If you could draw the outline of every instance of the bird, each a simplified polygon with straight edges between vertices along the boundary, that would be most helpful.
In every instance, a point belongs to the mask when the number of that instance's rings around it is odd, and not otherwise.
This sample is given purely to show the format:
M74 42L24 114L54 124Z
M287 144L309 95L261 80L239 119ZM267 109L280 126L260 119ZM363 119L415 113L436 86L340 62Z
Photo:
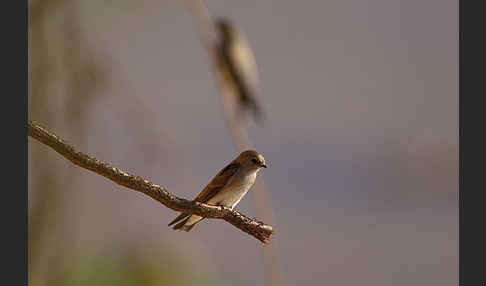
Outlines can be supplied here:
M267 167L264 157L255 150L247 150L242 152L224 168L220 170L217 174L203 190L199 194L193 201L204 203L209 205L224 206L234 208L254 184L258 171ZM173 229L188 232L199 222L205 218L195 215L182 213L167 225L170 226L174 224Z
M220 18L214 21L219 35L219 41L216 46L216 55L221 67L225 69L227 74L226 80L230 81L236 92L239 103L240 110L245 114L247 110L252 112L256 120L261 122L264 117L263 111L260 105L257 101L255 95L258 84L258 73L255 58L246 38L242 32L227 18Z

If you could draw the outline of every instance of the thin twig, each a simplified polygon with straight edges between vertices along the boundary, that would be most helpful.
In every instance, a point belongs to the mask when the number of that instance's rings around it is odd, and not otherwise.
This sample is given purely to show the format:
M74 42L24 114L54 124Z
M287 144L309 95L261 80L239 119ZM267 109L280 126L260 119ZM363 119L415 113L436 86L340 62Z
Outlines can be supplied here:
M213 206L183 199L176 196L170 193L164 188L149 181L141 177L130 174L107 163L79 151L78 151L64 140L52 132L36 123L28 121L28 135L50 147L67 159L80 167L87 169L105 177L120 185L136 191L141 192L153 198L172 210L197 215L208 218L223 219L241 230L253 236L264 243L268 242L273 233L273 228L267 225L262 222L251 219L233 209L221 206Z

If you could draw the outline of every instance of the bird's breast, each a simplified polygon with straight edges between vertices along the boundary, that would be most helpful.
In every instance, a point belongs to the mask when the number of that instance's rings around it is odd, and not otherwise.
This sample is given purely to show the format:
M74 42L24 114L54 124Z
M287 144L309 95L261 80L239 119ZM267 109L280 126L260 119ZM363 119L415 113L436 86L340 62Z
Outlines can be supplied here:
M241 175L237 173L228 184L230 186L229 187L238 189L239 188L245 188L249 189L253 184L255 180L256 176L256 172L248 175Z
M243 197L253 185L256 177L256 173L248 175L240 175L237 173L223 189L208 202L210 204L219 204L227 206L234 207Z

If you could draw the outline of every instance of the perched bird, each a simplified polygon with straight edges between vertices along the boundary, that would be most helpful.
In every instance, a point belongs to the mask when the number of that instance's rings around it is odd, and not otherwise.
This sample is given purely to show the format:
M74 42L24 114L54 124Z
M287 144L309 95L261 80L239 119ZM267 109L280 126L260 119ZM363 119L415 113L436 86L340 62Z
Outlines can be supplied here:
M263 119L263 112L255 97L256 89L258 85L258 73L255 59L251 49L243 33L234 26L229 19L222 18L214 22L219 33L219 42L216 48L216 53L221 67L226 70L228 75L225 79L230 81L236 92L240 109L244 112L249 111L253 113L255 119L259 120Z
M243 152L228 165L219 172L193 201L204 203L211 205L220 205L232 208L237 205L242 198L254 184L258 171L262 168L267 168L264 157L259 153L253 150L248 150ZM189 232L204 217L182 213L171 222L168 226L178 223L172 229Z

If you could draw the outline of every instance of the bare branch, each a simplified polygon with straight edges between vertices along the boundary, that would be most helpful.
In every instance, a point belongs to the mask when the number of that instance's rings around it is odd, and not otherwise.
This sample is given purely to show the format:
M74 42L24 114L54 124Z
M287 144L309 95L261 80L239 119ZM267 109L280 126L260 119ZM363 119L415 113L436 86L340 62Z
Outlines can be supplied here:
M153 198L172 210L197 215L208 218L223 219L241 230L253 236L264 243L268 242L273 233L273 228L261 222L249 218L235 210L221 206L213 206L183 199L176 196L170 193L164 188L149 181L149 180L128 173L100 160L78 151L64 140L52 132L36 123L28 121L28 136L29 136L49 146L68 160L81 167L92 171L109 179L118 184L133 190L141 192Z

